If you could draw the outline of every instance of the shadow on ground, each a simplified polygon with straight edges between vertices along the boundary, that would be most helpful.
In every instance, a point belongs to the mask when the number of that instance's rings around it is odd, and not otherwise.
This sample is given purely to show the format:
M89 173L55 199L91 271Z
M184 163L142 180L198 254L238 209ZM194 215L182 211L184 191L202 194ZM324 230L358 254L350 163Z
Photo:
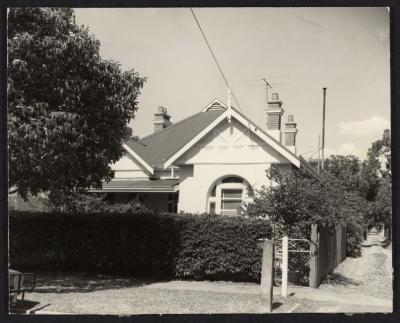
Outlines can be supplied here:
M358 286L362 283L361 282L347 277L337 273L331 273L326 276L322 283L325 284L332 285L351 286Z
M18 300L16 304L10 307L9 311L13 314L18 314L25 313L35 307L40 303L38 302L26 300Z
M272 306L272 310L275 310L284 304L281 302L273 302Z
M89 292L112 289L116 289L134 287L141 287L153 283L153 280L127 277L119 277L104 275L76 274L56 274L58 275L52 274L37 274L36 286L33 292L40 293L82 293Z

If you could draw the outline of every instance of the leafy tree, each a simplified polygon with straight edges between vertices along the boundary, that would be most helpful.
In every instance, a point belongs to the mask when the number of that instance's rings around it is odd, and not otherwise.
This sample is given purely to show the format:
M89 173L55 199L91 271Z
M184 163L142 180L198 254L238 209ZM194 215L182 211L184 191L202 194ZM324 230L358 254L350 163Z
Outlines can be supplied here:
M320 172L324 175L328 175L337 180L340 181L341 185L345 187L347 191L360 191L360 180L361 162L359 158L353 155L332 155L324 160L324 169ZM317 160L311 158L308 162L316 168L317 164Z
M73 9L37 8L10 8L8 18L8 121L9 155L9 185L10 193L17 190L22 197L27 198L29 194L36 195L40 192L49 192L52 199L69 192L76 192L91 186L99 186L102 180L109 180L114 176L109 164L118 160L123 154L122 142L130 137L131 131L128 125L138 107L137 98L146 79L133 70L123 72L117 62L101 59L99 52L100 42L85 27L76 25Z
M283 175L273 168L267 171L267 177L275 183L269 187L263 187L255 196L254 203L247 208L246 215L253 217L267 217L274 221L276 230L279 235L285 234L291 237L305 238L310 239L311 224L317 224L319 228L327 229L332 231L338 224L347 225L347 255L356 256L360 254L360 247L363 225L363 200L360 195L347 189L342 184L340 179L328 173L320 180L312 177L302 169L297 170L290 174Z
M362 194L369 203L369 212L367 213L366 220L370 227L374 226L378 228L383 225L387 226L391 226L391 219L392 215L391 208L392 202L391 185L392 181L391 162L391 137L390 130L385 129L382 138L372 143L372 144L367 153L367 158L362 165L361 177L360 175L361 182L360 186Z
M342 219L340 211L341 202L340 201L341 193L337 186L325 181L320 181L301 169L285 175L280 174L278 170L273 167L267 171L267 177L275 183L269 187L263 187L256 195L254 199L254 203L248 207L247 215L252 216L266 216L274 221L277 230L282 232L291 236L309 236L311 224L315 223L326 228L332 229L336 224L341 223Z
M392 221L392 191L391 178L388 176L383 178L374 203L373 206L373 221L375 225L379 227L383 225L386 227L391 227Z
M361 187L363 194L368 201L375 201L383 178L389 177L391 182L391 139L390 130L386 129L383 134L382 138L372 143L372 144L367 153L367 159L362 163L361 180Z

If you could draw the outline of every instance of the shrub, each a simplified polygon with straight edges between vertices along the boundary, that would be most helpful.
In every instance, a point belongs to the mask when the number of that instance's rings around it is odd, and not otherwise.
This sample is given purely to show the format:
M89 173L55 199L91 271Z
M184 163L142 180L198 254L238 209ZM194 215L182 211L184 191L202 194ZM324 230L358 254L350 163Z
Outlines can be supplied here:
M271 228L268 221L262 220L252 220L239 217L222 217L209 215L199 217L195 215L183 217L180 237L181 247L176 264L176 277L183 278L217 280L248 281L257 281L260 279L261 259L261 254L256 245L258 239L271 236Z
M146 276L157 275L161 276L173 273L173 262L178 244L179 224L173 216L166 215L161 217L150 214L129 214L125 216L118 214L92 214L38 213L34 214L15 212L10 215L10 262L13 267L35 268L50 270L67 270L122 274L127 273Z
M66 213L77 214L108 213L153 213L147 207L138 200L133 200L127 203L111 203L106 198L106 194L98 193L83 194L77 193L63 196L63 208ZM60 209L60 206L55 206L48 198L47 203L48 209L52 210L56 212Z
M254 220L235 217L230 218L207 215L137 213L130 214L112 213L83 214L13 212L10 215L10 263L13 268L70 271L77 271L144 276L195 279L246 281L256 281L260 278L261 254L256 247L256 240L270 235L270 226L266 220Z

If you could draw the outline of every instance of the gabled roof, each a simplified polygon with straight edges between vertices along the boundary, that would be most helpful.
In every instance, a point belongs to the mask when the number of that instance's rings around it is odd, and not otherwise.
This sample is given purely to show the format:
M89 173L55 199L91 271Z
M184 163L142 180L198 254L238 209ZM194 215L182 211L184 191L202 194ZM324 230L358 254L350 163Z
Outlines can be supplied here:
M128 153L130 153L129 149L138 155L147 165L151 167L164 165L165 161L169 159L172 155L178 151L204 129L206 128L226 111L221 109L219 110L209 110L206 112L200 112L187 118L175 123L160 131L147 136L137 141L129 140L126 144Z
M215 121L221 121L225 118L229 119L233 117L245 126L265 142L298 168L300 167L300 161L298 156L297 156L283 145L277 141L271 136L261 129L251 121L245 116L235 109L236 108L231 107L231 109L226 109L223 114L207 127L200 132L198 134L179 150L174 153L164 164L164 167L167 167L171 165L181 156L211 131L219 122Z
M171 166L176 160L203 138L223 120L227 118L233 117L247 127L255 134L298 168L303 167L315 174L317 174L315 170L300 156L296 155L241 113L234 108L229 109L218 99L214 100L201 112L182 120L160 131L143 138L138 141L129 140L126 144L126 150L147 168L152 170L155 166L164 166L164 168Z

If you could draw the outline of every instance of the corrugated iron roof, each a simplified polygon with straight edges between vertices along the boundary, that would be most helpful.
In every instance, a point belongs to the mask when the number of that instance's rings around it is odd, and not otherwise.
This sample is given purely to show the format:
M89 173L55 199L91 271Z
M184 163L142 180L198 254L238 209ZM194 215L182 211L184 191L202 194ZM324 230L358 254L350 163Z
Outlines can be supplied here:
M158 132L154 133L139 140L138 141L130 140L126 142L127 146L133 150L147 163L151 166L161 166L169 158L210 124L222 114L226 111L222 109L220 110L209 110L205 112L201 112L182 120Z

